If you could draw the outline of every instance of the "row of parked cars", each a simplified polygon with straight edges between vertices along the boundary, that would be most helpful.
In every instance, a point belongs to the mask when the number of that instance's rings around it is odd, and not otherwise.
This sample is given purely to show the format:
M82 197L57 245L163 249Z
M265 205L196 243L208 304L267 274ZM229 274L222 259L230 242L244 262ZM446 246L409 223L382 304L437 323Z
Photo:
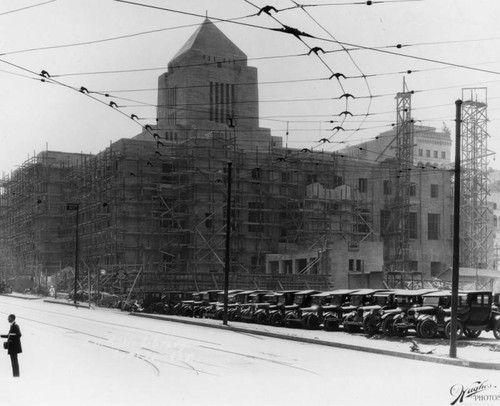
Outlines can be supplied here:
M364 333L368 335L383 334L389 336L402 336L413 334L423 338L445 337L449 338L451 334L451 292L432 289L408 290L362 289L339 289L334 291L300 290L268 291L256 290L230 290L228 296L228 320L277 326L334 331L343 330L350 333ZM477 338L483 331L492 331L496 339L500 339L500 325L499 294L479 291L463 291L458 293L458 308L457 337ZM188 300L179 291L146 296L148 303L141 308L143 312L171 314L187 317L222 319L224 314L224 292L219 290L191 293Z

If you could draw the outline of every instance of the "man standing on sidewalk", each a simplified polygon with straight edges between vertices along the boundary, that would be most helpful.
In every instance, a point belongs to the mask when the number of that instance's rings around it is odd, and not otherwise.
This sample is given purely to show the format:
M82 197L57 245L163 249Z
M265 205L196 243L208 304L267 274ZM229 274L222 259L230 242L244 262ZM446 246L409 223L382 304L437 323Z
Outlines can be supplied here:
M1 335L2 338L7 338L7 349L11 359L12 369L14 377L19 377L20 375L19 371L18 354L22 352L21 341L20 339L22 335L19 327L15 321L16 318L14 314L8 315L8 322L11 324L10 328L9 333L5 335Z

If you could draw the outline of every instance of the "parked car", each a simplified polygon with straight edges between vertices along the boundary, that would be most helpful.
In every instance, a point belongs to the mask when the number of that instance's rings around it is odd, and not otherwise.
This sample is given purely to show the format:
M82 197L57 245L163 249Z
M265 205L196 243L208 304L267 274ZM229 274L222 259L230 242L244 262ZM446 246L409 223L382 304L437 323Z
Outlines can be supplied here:
M500 314L493 304L493 296L491 291L470 291L466 292L460 292L458 296L457 317L457 337L460 338L464 335L469 338L476 338L480 335L482 331L492 331L496 339L500 339ZM436 326L438 333L444 334L449 339L451 335L451 308L439 310L436 315Z
M494 293L493 296L493 305L495 309L500 311L500 293Z
M295 294L300 291L296 290L275 291L274 295L276 300L276 304L269 307L268 310L268 324L275 326L285 326L285 314L287 306L293 305L294 301Z
M264 324L268 324L278 326L284 325L285 307L293 304L293 299L295 294L299 290L285 290L287 291L270 292L265 294L263 298L264 302L254 304L252 317L257 323Z
M210 318L214 319L223 320L224 312L224 298L225 294L223 290L217 294L216 298L216 302L209 303L209 305L205 307L205 311L204 318ZM234 305L236 302L236 294L243 290L228 290L228 314L229 312L229 307Z
M403 331L414 330L418 337L427 338L432 338L437 335L436 314L443 309L449 309L451 305L451 291L438 291L423 295L422 306L410 308L406 315L401 314L400 316L395 318L395 329L402 330Z
M157 308L157 304L161 302L163 306L162 299L162 292L158 291L148 291L143 293L142 306L144 308L144 312L147 313L158 313Z
M402 336L406 335L407 331L405 324L400 322L411 308L421 306L423 299L423 295L436 291L436 289L419 289L417 290L402 290L397 292L394 296L394 300L395 308L385 310L381 317L382 317L381 328L384 335L391 336L396 334Z
M164 293L162 299L163 305L162 314L166 314L171 315L176 314L175 311L176 306L184 300L187 294L185 292L177 291L169 291Z
M342 307L349 305L350 295L357 291L356 290L350 289L339 289L337 290L331 291L327 299L327 303L322 306L323 316L323 326L324 330L329 331L334 331L339 330L341 324L343 320L343 312Z
M397 307L393 299L398 291L390 291L378 292L373 295L373 304L370 306L364 306L358 309L358 313L362 313L363 321L363 332L369 336L375 335L381 331L382 317L385 311Z
M182 316L189 317L193 317L194 308L202 303L203 296L203 292L192 292L191 295L191 299L184 300L179 304L175 306L175 314Z
M308 307L303 307L301 310L302 325L309 329L318 329L323 323L323 307L329 305L334 291L327 291L325 292L321 292L311 295L311 305Z
M204 318L206 313L211 307L216 305L218 295L223 292L219 290L209 290L201 292L201 299L198 303L194 303L193 308L193 317L198 318Z
M243 303L240 308L240 313L239 317L241 321L252 323L265 324L268 322L269 316L269 310L276 306L278 301L278 298L274 292L268 291L257 291L250 294L247 299L247 303Z
M309 308L312 303L313 295L319 293L317 290L303 290L295 293L293 297L293 303L290 305L286 305L284 309L284 325L288 327L304 327L304 324L302 314L302 308Z
M228 312L228 316L229 320L238 321L252 322L251 317L247 317L250 315L253 303L260 300L258 298L263 296L267 291L253 290L248 290L237 293L235 296L235 302L229 308Z
M392 293L386 289L362 289L350 294L349 303L347 306L342 307L342 311L344 315L343 322L342 322L344 330L351 333L359 333L363 327L363 323L366 312L371 311L377 304L377 298L375 295L378 293Z

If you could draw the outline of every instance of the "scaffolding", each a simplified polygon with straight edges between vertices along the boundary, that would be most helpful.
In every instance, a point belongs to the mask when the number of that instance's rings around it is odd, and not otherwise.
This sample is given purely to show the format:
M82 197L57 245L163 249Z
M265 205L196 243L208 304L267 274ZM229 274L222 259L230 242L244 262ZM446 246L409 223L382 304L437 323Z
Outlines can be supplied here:
M29 158L13 172L0 180L0 207L1 237L0 270L1 278L18 290L41 290L48 277L67 265L61 254L67 238L64 217L64 201L65 175L70 167L85 157L85 154L58 153L44 151Z
M78 239L78 288L84 291L100 290L119 295L134 295L153 290L188 291L219 288L223 287L225 250L227 187L227 162L233 163L230 281L234 288L278 289L283 288L328 288L330 272L321 253L334 244L348 244L350 251L359 249L359 245L373 234L371 207L355 184L356 179L348 179L350 171L336 154L270 148L266 151L261 148L249 149L236 144L225 132L218 132L155 148L155 141L123 138L96 155L69 154L50 152L28 161L15 173L3 180L0 201L2 228L2 271L4 275L41 279L41 274L50 275L58 290L71 292L75 275L76 243ZM267 256L277 254L294 255L300 255L293 273L268 272ZM67 203L78 203L79 210L67 210ZM289 154L285 161L276 158Z
M222 285L225 244L225 208L227 196L227 163L230 159L235 170L232 192L232 213L231 236L232 244L231 268L235 271L232 275L232 286L246 287L251 286L266 288L289 284L293 278L303 287L310 286L311 280L316 279L316 286L326 283L326 276L291 275L264 275L266 256L284 248L293 251L300 245L317 239L317 230L306 225L305 182L315 180L311 172L301 170L296 163L292 171L290 162L277 163L273 150L265 152L258 150L242 150L227 142L227 138L213 134L209 139L199 138L171 148L169 161L163 164L165 172L155 200L155 213L161 220L161 233L164 237L160 249L164 259L163 270L165 277L180 290L191 288L218 288ZM317 173L319 160L315 157L311 168ZM322 225L325 218L322 212Z
M461 192L462 200L460 213L461 225L461 253L460 257L462 266L482 269L487 268L488 260L488 246L490 238L490 232L488 228L488 220L490 213L487 202L488 190L488 160L489 152L487 146L488 135L487 130L487 88L464 88L462 92L461 161Z
M386 274L389 286L394 287L403 287L406 279L410 272L413 271L410 277L413 283L415 271L410 269L410 229L409 224L411 176L411 170L413 166L414 133L413 129L414 123L411 111L411 93L408 89L404 80L403 83L403 92L399 92L396 97L397 103L396 161L396 174L395 179L396 187L394 200L391 206L392 215L391 224L391 239L389 247L389 257L386 263Z

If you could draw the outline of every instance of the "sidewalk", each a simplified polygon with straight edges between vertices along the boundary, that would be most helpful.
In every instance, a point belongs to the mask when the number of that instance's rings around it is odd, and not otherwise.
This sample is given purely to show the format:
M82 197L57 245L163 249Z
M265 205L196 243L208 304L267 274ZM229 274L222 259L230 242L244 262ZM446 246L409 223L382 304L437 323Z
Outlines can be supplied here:
M229 321L227 327L219 320L194 318L177 316L141 313L128 313L132 316L182 323L212 328L216 328L249 334L253 334L296 341L385 355L430 362L482 369L500 370L500 340L495 340L491 332L483 333L479 338L472 340L464 339L457 342L457 358L449 358L449 341L442 339L423 340L413 336L403 337L386 337L382 335L367 337L362 334L351 334L343 332L331 332L320 330L293 329L289 328ZM23 299L43 299L44 302L74 306L73 302L66 299L54 299L16 293L3 295ZM412 351L411 347L415 341L418 345L421 353ZM76 303L79 308L88 308L88 303ZM108 310L92 306L92 310Z

